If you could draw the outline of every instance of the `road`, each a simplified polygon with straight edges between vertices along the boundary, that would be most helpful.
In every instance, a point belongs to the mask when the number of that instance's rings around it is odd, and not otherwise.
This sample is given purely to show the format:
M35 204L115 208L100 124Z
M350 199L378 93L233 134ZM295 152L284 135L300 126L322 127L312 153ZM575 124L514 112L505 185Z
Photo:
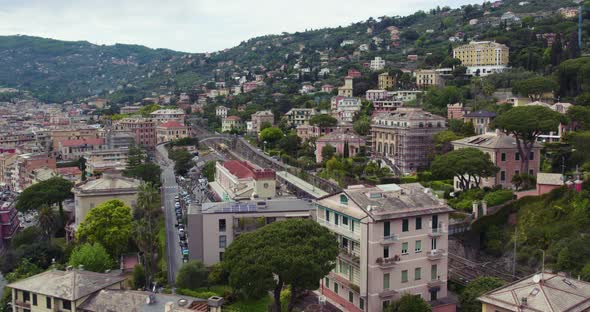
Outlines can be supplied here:
M178 195L179 190L173 168L173 162L167 158L167 151L163 145L159 145L157 148L158 152L162 155L162 159L160 159L160 165L162 169L162 202L164 210L166 233L166 246L168 266L168 281L171 286L174 285L176 275L182 263L182 259L177 230L175 226L176 222L176 218L174 206L174 198L177 193Z

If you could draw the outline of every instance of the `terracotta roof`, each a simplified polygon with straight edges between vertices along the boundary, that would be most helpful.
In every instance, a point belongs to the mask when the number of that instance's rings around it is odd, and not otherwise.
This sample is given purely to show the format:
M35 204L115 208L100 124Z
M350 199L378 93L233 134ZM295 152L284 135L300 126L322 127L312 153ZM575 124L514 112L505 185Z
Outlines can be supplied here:
M86 145L104 145L105 143L105 139L103 138L89 138L87 139L80 139L68 140L64 140L60 142L61 146L66 147L72 147Z
M236 116L232 116L234 115L230 116L229 116L225 118L225 120L229 120L240 121L241 119L240 117Z
M170 120L160 125L159 127L168 128L182 128L185 126L174 120Z
M79 175L81 174L81 170L77 167L64 167L62 168L57 168L57 170L58 174L63 175Z
M231 160L223 163L223 166L231 173L235 176L241 179L241 178L245 178L254 177L254 172L243 162L235 160Z

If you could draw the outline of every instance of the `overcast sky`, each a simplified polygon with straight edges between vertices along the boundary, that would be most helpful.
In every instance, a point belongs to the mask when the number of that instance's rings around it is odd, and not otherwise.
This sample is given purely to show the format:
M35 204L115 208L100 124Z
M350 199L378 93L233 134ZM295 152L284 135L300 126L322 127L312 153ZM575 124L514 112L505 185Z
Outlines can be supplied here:
M438 5L455 7L480 1L468 0L321 0L140 0L0 0L0 35L31 35L66 40L84 40L98 44L126 43L143 45L154 48L165 48L189 52L210 52L232 47L249 38L261 35L300 31L341 25L345 26L351 23L385 15L407 15L421 9L427 10Z

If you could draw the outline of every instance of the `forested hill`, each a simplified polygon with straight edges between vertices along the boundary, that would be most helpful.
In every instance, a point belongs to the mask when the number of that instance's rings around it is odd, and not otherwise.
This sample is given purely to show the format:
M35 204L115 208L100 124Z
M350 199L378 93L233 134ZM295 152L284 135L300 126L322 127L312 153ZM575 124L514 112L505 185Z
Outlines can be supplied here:
M540 70L546 48L541 41L535 43L537 33L561 33L565 42L577 29L576 19L565 20L556 14L558 8L578 6L570 0L505 0L496 8L489 2L452 9L438 7L426 12L420 11L410 16L373 18L347 26L253 38L233 48L210 54L191 54L161 49L150 49L142 46L117 44L112 46L94 45L84 41L69 42L25 36L0 36L0 86L17 88L31 92L41 100L58 102L79 99L94 95L108 96L114 102L133 101L153 93L191 91L196 85L214 79L231 84L232 76L264 73L275 70L289 76L296 73L301 81L337 83L348 68L359 66L379 55L394 67L408 66L405 62L408 54L420 55L420 62L408 65L420 67L439 66L449 55L451 37L458 38L451 45L458 45L469 40L495 40L509 45L511 49L511 61L515 67L524 67L530 70ZM521 22L513 26L500 18L507 12L513 12ZM584 21L585 36L590 32L590 18ZM329 75L319 76L320 69L330 69ZM469 25L472 19L478 19L477 24ZM366 51L361 51L361 45L366 45ZM349 39L352 44L341 45ZM391 26L400 30L398 34Z

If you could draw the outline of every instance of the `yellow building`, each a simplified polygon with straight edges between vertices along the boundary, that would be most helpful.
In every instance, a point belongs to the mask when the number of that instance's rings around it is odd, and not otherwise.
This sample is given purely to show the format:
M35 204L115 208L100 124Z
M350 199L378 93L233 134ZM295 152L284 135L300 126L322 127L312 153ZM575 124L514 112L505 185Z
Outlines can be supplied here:
M394 88L396 84L396 78L392 76L391 76L387 73L380 73L378 77L378 86L380 90L388 90Z
M435 70L417 70L416 73L416 83L417 87L421 88L434 87L440 87L444 86L444 81L441 75Z
M506 45L490 41L482 41L480 42L472 42L466 45L459 46L453 50L453 57L457 59L461 60L463 66L467 66L467 74L484 76L493 73L500 72L507 68L509 61L509 49Z
M89 180L77 185L72 189L75 196L75 218L74 231L85 218L87 213L93 208L107 201L115 199L121 200L129 207L135 207L137 202L137 190L140 184L140 180L124 177L117 173L104 173L100 179Z
M348 97L352 97L353 95L353 77L347 76L346 78L345 76L345 81L344 86L338 88L338 95L341 96Z

